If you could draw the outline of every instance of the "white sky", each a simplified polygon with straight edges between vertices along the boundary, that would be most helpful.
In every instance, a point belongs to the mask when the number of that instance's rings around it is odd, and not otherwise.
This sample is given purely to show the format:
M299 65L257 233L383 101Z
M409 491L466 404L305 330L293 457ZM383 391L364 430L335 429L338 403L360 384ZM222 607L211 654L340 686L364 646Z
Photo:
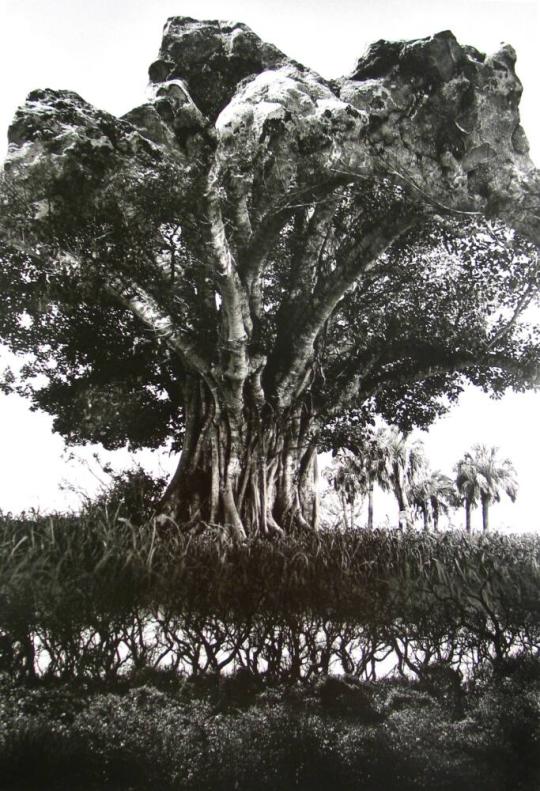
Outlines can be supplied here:
M235 19L246 22L262 37L328 78L346 73L369 44L378 39L411 39L450 28L460 41L493 53L502 41L512 43L518 54L517 71L523 83L522 122L528 136L534 161L540 162L540 116L536 100L538 67L539 7L535 0L306 0L91 0L0 0L0 160L5 156L7 128L15 110L33 88L46 87L72 89L97 106L118 115L144 101L148 66L156 57L167 16L182 15L211 19ZM438 422L424 440L433 465L449 473L460 455L477 441L496 445L515 462L521 487L518 503L493 507L492 525L521 530L540 530L536 491L540 484L540 394L509 395L495 403L479 392L469 390L451 414ZM16 511L34 506L44 510L76 504L76 498L59 492L59 482L64 480L91 493L96 479L80 466L62 462L63 440L51 433L51 419L44 414L30 413L21 398L1 396L0 401L0 509ZM162 453L160 459L145 457L146 464L172 470L175 460ZM127 454L122 455L119 466L128 464ZM79 456L89 458L94 449L88 449Z

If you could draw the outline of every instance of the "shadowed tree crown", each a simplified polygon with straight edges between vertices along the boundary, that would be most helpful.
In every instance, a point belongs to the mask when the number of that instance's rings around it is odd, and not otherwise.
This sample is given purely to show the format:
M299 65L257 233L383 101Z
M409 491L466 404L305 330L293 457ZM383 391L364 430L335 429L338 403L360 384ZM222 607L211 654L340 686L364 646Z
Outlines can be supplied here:
M449 31L413 42L376 42L348 76L329 82L262 41L243 24L174 17L167 21L158 58L149 68L153 98L119 119L96 109L71 91L35 90L13 120L3 188L1 229L3 301L0 334L14 351L33 353L18 386L55 418L55 429L72 442L100 441L107 446L156 446L171 437L183 453L162 504L163 513L186 526L212 521L228 525L234 535L317 525L314 467L318 447L339 445L351 427L368 423L377 413L405 429L427 425L457 396L467 379L499 395L506 387L522 388L535 384L539 352L537 331L523 319L538 291L539 183L518 118L520 87L510 46L489 57L458 43Z

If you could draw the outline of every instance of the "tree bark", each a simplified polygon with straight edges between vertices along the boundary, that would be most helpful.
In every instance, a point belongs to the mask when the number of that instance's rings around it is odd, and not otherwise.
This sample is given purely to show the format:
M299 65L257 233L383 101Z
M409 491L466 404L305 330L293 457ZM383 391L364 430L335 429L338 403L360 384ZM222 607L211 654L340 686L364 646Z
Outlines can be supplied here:
M401 476L401 472L397 463L394 463L392 475L393 487L398 506L398 529L404 529L410 525L410 511L408 499L405 491L405 487Z
M438 502L435 499L432 503L432 507L433 525L434 531L437 532L438 531L440 511Z
M367 530L373 530L374 510L373 498L374 492L374 482L370 479L368 487L368 509Z

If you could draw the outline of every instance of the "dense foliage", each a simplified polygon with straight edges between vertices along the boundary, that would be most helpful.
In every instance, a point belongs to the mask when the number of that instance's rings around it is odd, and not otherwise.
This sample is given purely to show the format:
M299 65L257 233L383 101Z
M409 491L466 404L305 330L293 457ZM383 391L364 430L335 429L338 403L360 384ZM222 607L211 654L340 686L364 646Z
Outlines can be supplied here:
M431 791L434 787L443 791L507 791L535 791L540 780L540 677L538 663L522 658L496 677L488 673L465 686L446 673L420 682L390 681L367 684L348 678L329 678L305 685L267 684L245 674L189 682L162 674L135 676L119 685L95 687L39 684L29 688L15 686L7 677L0 677L0 770L4 789L113 789L123 791L155 787L173 791L211 791L215 789L249 791L284 789L363 791Z
M510 386L519 391L536 384L539 342L537 326L524 320L528 308L535 303L540 280L540 268L534 246L497 224L436 219L394 245L341 300L316 346L316 373L309 393L317 406L319 446L337 448L359 424L365 426L378 414L407 431L414 427L426 428L456 400L468 380L499 396ZM102 271L110 265L108 258L119 253L110 240L122 245L126 269L143 266L144 258L159 254L139 249L161 228L159 212L167 212L150 193L151 211L145 211L144 237L139 238L131 227L123 227L106 201L100 223L85 232L104 239L87 243L91 267L75 273L69 261L53 262L4 248L0 277L4 299L0 317L0 338L27 360L18 377L8 371L3 384L6 393L14 389L31 398L33 406L54 415L54 428L71 443L99 442L111 450L128 442L132 448L156 447L170 438L180 448L183 439L185 399L184 370L159 333L155 334L104 288ZM258 342L259 354L270 355L276 342L294 256L296 227L291 222L273 253L265 277L265 312ZM211 310L197 317L196 306L187 306L201 288L195 264L180 246L175 254L173 314L185 311L199 346L210 359L217 344ZM158 279L153 287L164 291L169 285ZM170 201L174 189L163 183ZM151 232L147 226L151 218L157 227ZM292 334L281 343L292 344Z

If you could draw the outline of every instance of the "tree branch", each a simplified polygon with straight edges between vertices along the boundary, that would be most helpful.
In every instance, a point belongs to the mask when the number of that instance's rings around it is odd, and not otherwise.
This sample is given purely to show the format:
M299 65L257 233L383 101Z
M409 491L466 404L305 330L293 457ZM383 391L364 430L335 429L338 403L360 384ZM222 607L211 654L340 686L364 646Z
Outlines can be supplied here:
M196 348L196 343L188 332L179 329L173 319L161 310L154 299L141 287L132 283L128 286L124 285L118 277L109 276L105 286L106 291L119 302L167 344L171 350L180 356L187 365L206 379L211 376L211 369L209 363Z
M381 392L388 386L392 387L424 381L432 377L444 374L457 373L474 368L498 368L523 378L525 371L524 365L514 358L503 354L496 354L484 355L479 358L470 354L457 357L446 363L433 363L415 371L399 374L394 373L387 377L379 377L377 381L362 394L367 398Z
M527 307L529 306L536 294L537 288L535 284L530 283L521 297L518 302L509 321L500 328L490 340L486 348L491 349L510 332L517 322L520 316Z
M221 351L225 358L223 377L229 385L231 399L229 406L233 411L239 414L242 408L242 395L243 387L249 373L249 365L247 346L252 328L248 298L238 273L236 263L228 242L220 202L220 191L215 168L209 175L206 202L209 236L209 246L215 273L215 283L222 300L222 326Z
M326 279L318 283L303 313L301 323L295 327L285 324L280 341L275 344L278 351L284 348L283 334L286 333L290 351L286 359L282 361L274 360L277 372L273 388L277 404L282 407L287 406L294 396L298 382L302 379L305 368L312 355L316 337L340 300L362 274L369 271L383 252L387 249L404 233L420 221L419 214L407 214L374 223L372 227L351 250L343 262L338 261L336 268ZM294 348L291 348L291 341L294 337Z

